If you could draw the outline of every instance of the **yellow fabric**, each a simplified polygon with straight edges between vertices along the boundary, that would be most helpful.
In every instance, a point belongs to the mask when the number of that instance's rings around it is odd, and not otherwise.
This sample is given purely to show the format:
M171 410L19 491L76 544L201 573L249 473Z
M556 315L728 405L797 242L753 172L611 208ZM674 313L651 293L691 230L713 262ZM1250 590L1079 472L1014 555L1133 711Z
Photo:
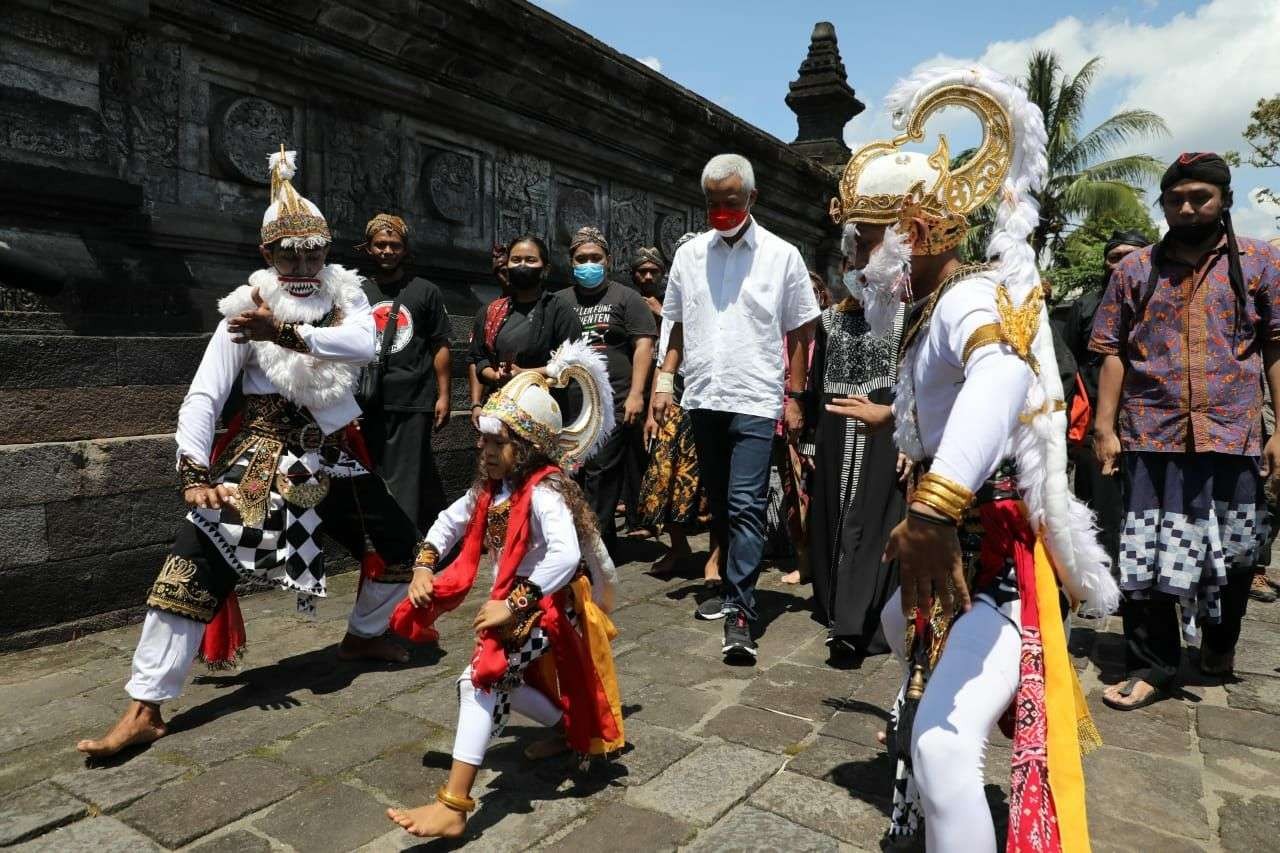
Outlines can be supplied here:
M1054 569L1042 542L1038 539L1035 548L1036 596L1044 654L1047 728L1047 758L1050 788L1058 822L1063 853L1089 853L1090 847L1085 799L1085 786L1081 759L1083 735L1087 729L1096 735L1075 670L1069 659L1063 622L1059 619L1058 587Z
M595 755L607 754L618 750L626 745L619 691L610 642L619 634L612 621L592 600L590 582L585 576L580 576L571 583L575 607L580 615L582 634L588 647L594 665L610 703L611 709L619 733L617 740L606 742L598 738L592 740L590 754Z

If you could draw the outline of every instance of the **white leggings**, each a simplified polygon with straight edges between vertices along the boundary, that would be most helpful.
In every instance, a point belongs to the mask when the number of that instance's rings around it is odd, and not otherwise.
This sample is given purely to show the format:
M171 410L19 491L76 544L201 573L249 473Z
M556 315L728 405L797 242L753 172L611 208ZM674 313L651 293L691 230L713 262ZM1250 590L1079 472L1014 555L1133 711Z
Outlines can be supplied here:
M491 739L500 736L510 715L514 711L546 727L554 726L561 720L562 712L546 695L527 684L521 684L509 692L496 688L486 691L475 687L471 680L472 669L469 665L458 680L460 706L458 723L452 755L453 759L477 767L481 765Z
M128 695L135 700L158 703L176 698L181 692L198 654L205 628L203 623L151 607L147 613L132 663L132 675L125 688ZM365 581L362 585L348 620L348 630L357 637L378 637L386 631L391 613L398 602L406 596L407 584L386 584Z
M929 680L914 721L912 751L913 770L925 817L927 851L931 853L993 853L997 850L994 826L984 792L983 761L989 732L1013 700L1018 686L1021 642L1019 629L987 602L980 599L954 623L940 659ZM898 593L893 596L881 614L886 637L899 659L905 661L903 644L905 624Z

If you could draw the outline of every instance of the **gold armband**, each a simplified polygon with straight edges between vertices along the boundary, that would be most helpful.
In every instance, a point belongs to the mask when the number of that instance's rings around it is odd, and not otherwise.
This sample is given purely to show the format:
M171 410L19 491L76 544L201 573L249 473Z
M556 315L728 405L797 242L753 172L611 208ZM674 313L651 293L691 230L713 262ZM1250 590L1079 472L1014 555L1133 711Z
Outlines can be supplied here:
M977 328L969 337L964 347L962 358L962 366L966 366L974 351L986 345L1004 343L1005 339L999 323L989 323Z
M310 353L309 347L297 329L299 323L278 323L273 341L281 347L302 353Z
M439 553L433 545L424 541L419 548L413 567L415 569L423 569L434 570L439 558Z
M922 476L910 500L924 504L942 514L958 525L963 519L967 510L973 499L973 493L961 485L931 472Z
M674 386L675 374L668 372L659 372L655 378L654 389L655 393L663 393L672 394L674 391Z

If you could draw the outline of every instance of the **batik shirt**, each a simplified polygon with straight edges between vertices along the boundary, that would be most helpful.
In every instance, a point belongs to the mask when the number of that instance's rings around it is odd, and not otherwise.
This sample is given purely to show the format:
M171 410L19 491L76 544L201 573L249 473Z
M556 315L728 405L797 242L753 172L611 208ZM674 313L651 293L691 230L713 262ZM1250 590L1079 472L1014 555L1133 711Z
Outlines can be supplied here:
M1089 346L1093 352L1123 357L1126 366L1119 413L1119 437L1125 451L1204 452L1257 456L1261 453L1261 348L1264 341L1280 342L1280 252L1263 241L1239 237L1240 262L1247 294L1244 317L1237 323L1236 299L1228 276L1226 238L1194 267L1171 257L1157 245L1132 252L1116 269L1097 313ZM1151 294L1144 309L1141 303L1149 288Z

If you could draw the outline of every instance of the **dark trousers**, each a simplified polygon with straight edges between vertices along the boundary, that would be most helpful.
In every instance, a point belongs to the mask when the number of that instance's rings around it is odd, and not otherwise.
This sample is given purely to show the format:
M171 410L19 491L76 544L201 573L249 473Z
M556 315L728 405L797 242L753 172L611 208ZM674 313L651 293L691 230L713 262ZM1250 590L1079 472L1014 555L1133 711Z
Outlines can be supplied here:
M770 464L776 421L770 418L708 410L691 410L689 414L694 434L700 475L712 516L712 534L726 551L724 602L726 606L739 608L750 621L756 618L754 592L764 548Z
M1072 452L1076 465L1074 483L1076 496L1095 512L1100 530L1100 541L1112 560L1113 571L1118 573L1119 540L1125 512L1122 486L1123 478L1120 474L1105 477L1102 473L1101 465L1093 451L1091 444L1074 448Z
M1126 667L1131 677L1137 677L1158 688L1168 689L1175 683L1181 662L1181 624L1176 605L1176 597L1154 591L1149 599L1137 600L1125 597L1121 611L1126 647ZM1241 631L1241 623L1247 609L1251 576L1249 572L1234 572L1229 577L1228 584L1221 594L1222 621L1217 624L1203 624L1199 626L1202 648L1216 655L1225 655L1234 651Z
M626 454L635 428L623 425L619 412L617 427L597 453L583 466L576 478L583 490L588 504L597 517L602 540L611 557L616 555L617 531L615 515L619 498L622 492Z
M361 429L377 472L404 512L422 532L428 530L436 517L446 506L440 477L435 465L431 445L433 414L428 412L375 411L362 418Z
M638 427L630 429L630 436L624 450L622 498L626 508L625 516L627 527L633 529L640 527L642 523L639 507L641 486L650 459L644 445L642 422Z

